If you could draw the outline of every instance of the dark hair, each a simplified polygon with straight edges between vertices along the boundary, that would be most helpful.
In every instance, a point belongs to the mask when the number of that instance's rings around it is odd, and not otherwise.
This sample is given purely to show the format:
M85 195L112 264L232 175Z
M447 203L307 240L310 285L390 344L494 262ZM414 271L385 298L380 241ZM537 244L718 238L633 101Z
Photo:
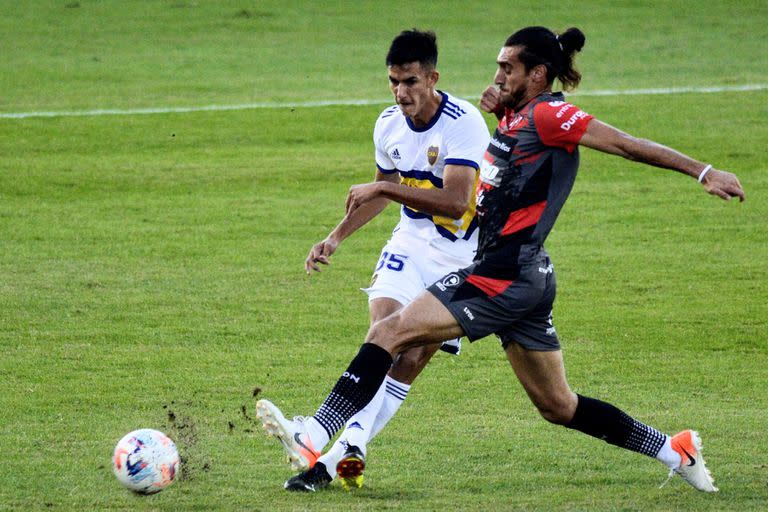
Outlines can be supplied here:
M519 54L519 58L528 71L539 64L544 64L547 69L547 79L551 84L557 77L562 84L564 90L570 90L576 87L581 79L581 73L574 68L574 54L583 48L585 41L585 35L577 28L571 27L559 36L547 28L539 26L532 26L520 30L511 35L505 42L505 46L522 46L524 50Z
M386 57L386 66L399 65L415 62L419 62L423 68L435 68L437 64L438 53L435 33L431 31L421 31L415 29L403 31L393 39L389 50Z

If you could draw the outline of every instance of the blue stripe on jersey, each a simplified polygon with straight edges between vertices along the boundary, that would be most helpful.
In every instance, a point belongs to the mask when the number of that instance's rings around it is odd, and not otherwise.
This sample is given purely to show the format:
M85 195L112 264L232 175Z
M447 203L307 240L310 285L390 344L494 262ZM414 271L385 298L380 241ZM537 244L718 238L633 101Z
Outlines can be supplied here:
M416 211L404 205L402 207L404 213L409 217L413 219L423 219L432 220L432 215Z
M456 104L449 101L447 101L445 106L445 110L448 112L449 111L458 117L459 117L464 114L466 114L466 111L464 110Z
M445 106L445 112L446 114L450 114L456 116L457 118L462 116L467 113L466 112L460 108L459 107L459 106L449 102Z
M444 110L443 113L447 116L455 120L461 115L453 112L446 110Z
M376 165L377 169L384 174L392 174L398 171L396 170L398 169L387 169L383 168L377 164Z
M469 240L477 227L478 227L478 218L479 217L475 216L470 223L470 224L465 234L462 238L465 240Z
M432 221L434 223L433 216L429 214L424 213L415 211L404 205L403 204L402 209L403 213L410 218L415 219L424 219ZM458 241L458 237L443 227L437 224L434 224L435 228L441 236L448 239L453 242Z
M401 171L400 173L403 178L413 178L419 180L427 180L431 182L435 187L439 188L443 188L443 180L429 172L417 170L412 170L408 171Z
M445 228L439 225L435 224L436 229L443 237L448 239L454 242L459 239L458 238L458 237Z
M380 118L385 118L389 117L393 115L399 110L399 106L393 106L384 111L381 115Z
M462 159L455 159L451 158L445 160L445 165L458 165L471 167L475 169L479 169L479 165L475 162L470 160Z

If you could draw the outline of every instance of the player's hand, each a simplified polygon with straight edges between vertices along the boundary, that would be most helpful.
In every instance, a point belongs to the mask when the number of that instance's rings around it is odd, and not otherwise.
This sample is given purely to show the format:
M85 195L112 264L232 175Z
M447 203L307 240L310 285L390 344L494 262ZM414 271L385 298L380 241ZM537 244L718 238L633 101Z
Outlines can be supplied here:
M330 265L330 256L334 253L338 246L339 242L329 237L313 246L308 255L305 261L305 269L308 275L312 270L320 272L321 270L317 263L321 263L325 265Z
M725 171L721 171L714 168L707 173L702 182L705 189L708 193L715 195L725 200L729 200L734 197L738 197L741 203L745 200L745 193L738 179L735 174Z
M381 184L384 182L373 182L364 184L354 185L350 187L346 201L346 214L349 215L362 205L378 197L381 191Z
M498 90L495 86L490 86L481 94L480 104L480 108L486 112L494 114L498 117L500 112L503 112L503 106L501 105L500 94Z

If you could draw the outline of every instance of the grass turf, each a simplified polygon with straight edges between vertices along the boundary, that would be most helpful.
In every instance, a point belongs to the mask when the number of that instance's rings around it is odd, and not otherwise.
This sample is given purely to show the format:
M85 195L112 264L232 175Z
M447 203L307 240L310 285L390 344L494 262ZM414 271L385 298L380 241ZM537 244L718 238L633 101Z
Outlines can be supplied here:
M270 397L291 413L312 413L348 361L367 329L366 303L360 291L398 214L394 206L342 246L328 271L309 278L301 272L304 255L340 219L346 188L372 176L370 131L380 106L278 109L162 115L0 120L0 308L0 379L0 437L5 465L0 477L0 509L264 509L498 509L760 510L766 501L763 419L768 407L765 256L766 93L574 98L578 104L605 121L738 172L750 198L744 204L728 204L703 194L690 179L584 150L577 184L548 242L560 283L555 315L573 388L612 401L638 418L668 432L695 426L704 436L705 454L723 492L714 496L696 493L677 480L657 491L665 472L660 464L543 422L531 407L492 338L471 345L457 358L439 356L424 373L395 420L372 446L365 488L353 495L336 488L313 496L286 494L280 486L289 473L277 445L262 434L252 418L254 395ZM450 8L417 10L407 22L370 5L331 4L325 11L311 3L279 10L273 3L151 2L139 4L64 2L3 3L4 47L14 49L2 63L2 111L127 107L346 97L387 97L380 56L394 32L409 25L434 26L440 36L445 90L477 95L491 75L496 48L510 30L510 20L472 10L467 21L450 16ZM722 3L686 15L674 33L624 30L634 17L663 28L674 5L657 9L649 2L592 3L592 14L520 11L519 24L577 25L593 35L579 60L587 88L693 85L766 82L752 39L737 46L734 35L764 33L765 8L757 3ZM110 455L115 442L127 431L144 426L168 431L181 447L187 467L178 484L154 497L137 497L120 488L110 473ZM184 74L162 69L169 56L154 41L163 36L190 52ZM121 58L103 60L98 74L83 73L88 40L100 49L121 48ZM338 27L337 36L317 32L302 41L306 53L293 55L295 40L309 27L331 21ZM269 37L253 26L238 33L231 25L260 21L279 27ZM313 79L292 81L293 71L310 61ZM264 76L252 65L255 54L273 67ZM275 47L264 55L250 38L271 42ZM381 24L366 31L365 16L380 16ZM705 38L701 26L722 29ZM700 63L709 58L718 64L703 71ZM618 57L637 51L638 61Z

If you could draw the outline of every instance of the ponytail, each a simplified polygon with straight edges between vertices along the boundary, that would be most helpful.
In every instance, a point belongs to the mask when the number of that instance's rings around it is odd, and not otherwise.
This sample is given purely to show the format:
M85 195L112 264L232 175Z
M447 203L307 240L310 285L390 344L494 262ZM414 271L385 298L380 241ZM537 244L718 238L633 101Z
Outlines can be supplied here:
M585 43L585 35L577 28L571 27L562 34L556 37L563 55L562 64L557 74L557 78L563 85L564 90L573 90L580 82L581 78L581 74L574 66L574 61L575 53L581 51Z
M578 86L582 76L574 67L574 59L575 53L580 51L585 43L585 37L579 28L571 27L559 36L546 27L533 26L519 30L507 39L504 46L522 46L523 50L518 56L528 71L539 64L544 64L547 69L547 79L551 84L556 77L562 84L564 90L571 90Z

